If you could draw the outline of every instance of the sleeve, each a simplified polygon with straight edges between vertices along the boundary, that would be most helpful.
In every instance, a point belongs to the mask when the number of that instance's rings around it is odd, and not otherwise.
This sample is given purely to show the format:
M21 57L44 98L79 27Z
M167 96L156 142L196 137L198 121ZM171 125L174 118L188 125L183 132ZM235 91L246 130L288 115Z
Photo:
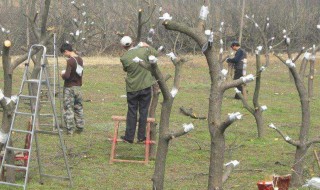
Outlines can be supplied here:
M237 51L234 58L232 58L228 59L228 63L239 63L241 60L244 54L245 53L241 50L240 50L238 51Z
M62 75L62 78L65 80L69 78L71 73L71 61L70 58L67 62L66 72Z
M124 60L120 58L121 64L122 62L123 70L123 71L127 72L127 68Z

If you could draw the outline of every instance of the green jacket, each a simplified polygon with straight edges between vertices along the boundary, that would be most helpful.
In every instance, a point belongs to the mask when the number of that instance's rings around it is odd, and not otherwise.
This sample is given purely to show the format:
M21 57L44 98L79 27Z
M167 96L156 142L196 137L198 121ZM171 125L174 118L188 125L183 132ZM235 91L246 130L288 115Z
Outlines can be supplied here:
M151 86L154 84L155 80L151 74L152 73L138 64L140 63L136 63L132 61L135 57L139 57L140 59L144 60L145 63L148 63L148 56L151 55L157 56L157 52L154 48L150 47L141 47L139 48L132 48L125 53L124 54L120 59L121 62L123 66L123 71L127 72L126 83L126 91L129 92L133 92L141 90Z

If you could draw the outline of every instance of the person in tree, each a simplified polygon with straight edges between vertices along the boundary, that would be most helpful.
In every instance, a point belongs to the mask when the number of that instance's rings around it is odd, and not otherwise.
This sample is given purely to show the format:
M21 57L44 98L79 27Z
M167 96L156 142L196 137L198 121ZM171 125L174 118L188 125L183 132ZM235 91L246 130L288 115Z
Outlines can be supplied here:
M67 134L72 135L74 131L78 132L82 132L84 128L84 119L81 88L82 84L83 64L82 58L76 54L73 50L72 45L67 43L63 43L60 49L61 53L68 58L66 64L66 69L61 72L61 76L64 81L63 98L64 110L64 114L63 114L66 125L67 130Z
M145 133L149 107L152 95L151 87L155 82L155 80L151 74L151 72L141 66L139 62L144 61L142 62L148 63L148 58L150 55L157 56L157 51L152 47L145 43L141 42L136 46L134 47L131 37L125 35L120 41L122 47L127 51L121 56L120 60L122 64L124 70L127 74L126 79L126 83L127 101L128 105L126 127L125 135L120 137L124 142L133 143L137 124L137 112L139 109L139 120L137 137L138 141L136 142L144 142L146 138Z
M240 43L236 41L233 41L231 44L231 49L235 51L236 51L234 58L229 58L225 61L228 61L226 62L232 64L232 65L234 69L234 80L241 78L244 74L245 69L247 62L247 53L240 47ZM242 85L238 85L237 88L243 95L243 89ZM236 92L234 99L240 99L240 98Z

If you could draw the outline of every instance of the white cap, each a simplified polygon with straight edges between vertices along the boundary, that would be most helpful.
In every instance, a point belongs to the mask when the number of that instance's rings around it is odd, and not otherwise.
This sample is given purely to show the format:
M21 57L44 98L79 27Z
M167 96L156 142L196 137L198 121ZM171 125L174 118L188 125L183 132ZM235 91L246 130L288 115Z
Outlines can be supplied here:
M132 41L131 37L127 36L124 36L120 41L121 45L124 46L130 46L132 42Z

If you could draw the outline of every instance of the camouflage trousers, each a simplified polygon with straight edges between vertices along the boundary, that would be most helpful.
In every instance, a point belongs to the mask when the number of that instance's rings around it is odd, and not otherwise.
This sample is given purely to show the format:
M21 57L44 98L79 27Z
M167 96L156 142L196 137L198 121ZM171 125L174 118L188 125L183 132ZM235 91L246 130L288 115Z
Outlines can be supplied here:
M64 108L64 112L63 114L67 130L71 131L75 129L75 127L79 130L83 130L84 126L84 116L83 111L82 98L81 87L79 86L74 86L72 87L64 87L63 93L64 95L64 102L63 100Z

